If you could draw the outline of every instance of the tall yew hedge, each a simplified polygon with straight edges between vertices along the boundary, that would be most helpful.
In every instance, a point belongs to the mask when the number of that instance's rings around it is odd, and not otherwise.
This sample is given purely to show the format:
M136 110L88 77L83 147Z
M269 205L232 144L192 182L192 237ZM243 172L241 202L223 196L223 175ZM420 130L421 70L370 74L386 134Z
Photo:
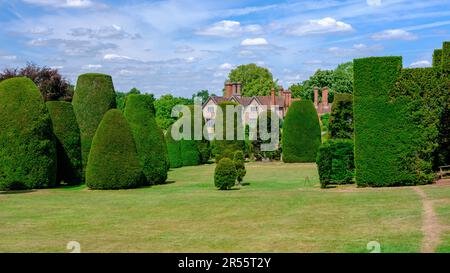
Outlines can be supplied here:
M282 160L287 163L306 162L315 162L318 149L321 143L321 132L318 115L312 102L308 100L298 101L293 102L287 113L283 124L282 145Z
M81 183L82 179L81 145L80 136L80 132L71 103L60 101L47 101L46 105L51 117L53 128L53 132L56 138L57 158L57 183L63 182L69 185L73 185Z
M130 126L120 110L116 109L110 109L104 116L94 136L86 170L86 185L92 189L122 189L139 187L143 184L144 178L132 132Z
M173 126L169 126L165 135L165 138L167 147L168 155L170 166L172 168L178 168L183 166L183 163L181 155L181 141L174 140L171 133L172 127Z
M5 80L0 83L0 190L13 190L51 187L55 185L56 177L56 149L54 137L52 133L52 126L50 116L46 108L41 94L34 83L30 79L23 77L18 77Z
M153 98L147 95L130 94L127 97L124 113L125 117L129 123L132 130L137 150L146 180L146 184L160 184L165 182L167 178L167 173L170 166L168 158L167 149L164 136L162 131L157 125L154 115Z
M116 108L115 92L111 76L97 73L82 74L78 78L72 103L77 121L79 125L81 136L82 157L83 171L84 173L86 167L92 140L99 124L103 117L103 116L109 109Z

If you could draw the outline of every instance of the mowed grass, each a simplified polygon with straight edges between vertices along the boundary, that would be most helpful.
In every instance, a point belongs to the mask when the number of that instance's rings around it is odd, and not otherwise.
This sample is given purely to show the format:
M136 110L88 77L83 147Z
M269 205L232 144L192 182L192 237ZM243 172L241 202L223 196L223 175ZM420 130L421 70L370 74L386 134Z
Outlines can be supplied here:
M0 252L69 252L65 245L70 241L79 241L82 252L367 252L367 242L374 241L381 243L381 252L419 252L422 236L421 232L422 204L418 195L410 188L359 189L354 186L345 186L324 190L320 188L315 164L248 163L245 181L248 185L229 191L217 191L213 185L214 164L170 170L168 184L139 189L112 191L90 191L83 186L71 188L41 190L11 194L0 193Z
M430 199L434 200L434 209L437 214L439 223L443 228L443 233L441 236L441 242L437 249L437 252L450 253L450 186L443 187L445 186L427 186L424 190Z

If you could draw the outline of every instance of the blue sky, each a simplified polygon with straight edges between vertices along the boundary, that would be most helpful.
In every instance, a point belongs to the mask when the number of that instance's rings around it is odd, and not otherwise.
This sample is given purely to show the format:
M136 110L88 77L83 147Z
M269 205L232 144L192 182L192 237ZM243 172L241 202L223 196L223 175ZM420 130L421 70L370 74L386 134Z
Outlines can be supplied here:
M79 73L98 72L112 74L116 90L127 91L133 87L159 95L169 93L180 96L188 96L203 88L219 94L229 70L240 64L254 63L267 67L285 88L292 84L305 80L318 69L332 69L340 63L361 57L372 56L402 55L405 67L429 66L433 49L440 47L443 40L450 40L450 0L357 0L327 1L323 0L289 1L232 0L222 1L180 0L155 1L60 0L0 0L0 68L23 66L27 61L56 68L74 84Z

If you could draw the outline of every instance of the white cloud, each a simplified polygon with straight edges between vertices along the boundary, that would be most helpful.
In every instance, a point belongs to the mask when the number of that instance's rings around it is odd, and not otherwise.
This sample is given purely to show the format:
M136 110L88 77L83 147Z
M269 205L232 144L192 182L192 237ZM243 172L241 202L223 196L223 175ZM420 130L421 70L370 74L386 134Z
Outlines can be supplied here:
M123 39L128 38L135 39L140 38L140 34L131 34L123 30L121 26L114 24L110 25L112 26L107 26L96 29L80 27L71 29L69 35L76 37L85 37L99 39Z
M381 6L381 0L367 0L367 4L370 6Z
M1 56L0 54L0 59L5 60L7 60L12 61L17 59L17 56L13 55L5 55Z
M244 39L241 43L242 46L256 46L267 45L269 44L267 40L264 38L246 38L248 39Z
M87 64L89 65L84 65L82 68L82 69L87 70L94 70L102 68L102 65L98 64Z
M412 68L427 67L431 67L431 63L429 61L425 60L421 60L421 61L414 62L408 67Z
M376 45L370 46L360 43L362 44L355 44L350 48L330 47L327 52L331 53L337 57L357 57L364 56L378 52L384 50L384 47L380 45Z
M301 36L311 34L322 34L331 33L346 32L353 31L353 27L349 24L342 22L330 17L327 17L322 19L316 20L311 20L306 24L302 24L291 27L287 32L288 34Z
M52 69L60 70L64 68L64 66L56 65L58 66L50 66L51 70Z
M253 24L253 25L242 26L240 22L237 21L223 20L203 29L199 30L196 34L200 35L213 36L218 36L227 37L234 36L232 37L238 36L244 33L261 33L262 29L260 25Z
M232 69L233 66L229 63L224 63L220 65L219 68L219 69L224 70L228 70Z
M105 54L103 58L106 60L132 60L132 58L127 56L115 54Z
M23 0L23 2L30 4L42 6L45 6L57 8L84 8L101 7L105 7L103 6L105 5L96 3L90 0Z
M377 40L389 40L393 39L398 40L405 40L407 41L416 40L418 37L412 33L401 29L389 29L372 35L372 39Z

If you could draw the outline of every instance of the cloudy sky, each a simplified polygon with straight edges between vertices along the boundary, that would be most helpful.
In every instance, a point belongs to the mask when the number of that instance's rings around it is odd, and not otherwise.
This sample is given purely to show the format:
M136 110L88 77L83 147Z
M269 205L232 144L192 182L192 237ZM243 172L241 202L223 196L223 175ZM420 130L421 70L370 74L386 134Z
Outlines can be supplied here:
M330 69L343 62L366 56L402 55L405 67L430 66L432 50L441 46L442 41L450 39L450 0L316 0L294 1L244 0L211 1L201 0L122 1L110 0L0 0L0 68L22 66L28 61L57 68L74 84L79 73L98 72L112 74L116 90L127 91L133 87L159 95L168 93L190 97L193 92L204 89L219 93L230 69L238 65L252 62L269 68L282 85L287 87L291 84L307 79L317 69Z

